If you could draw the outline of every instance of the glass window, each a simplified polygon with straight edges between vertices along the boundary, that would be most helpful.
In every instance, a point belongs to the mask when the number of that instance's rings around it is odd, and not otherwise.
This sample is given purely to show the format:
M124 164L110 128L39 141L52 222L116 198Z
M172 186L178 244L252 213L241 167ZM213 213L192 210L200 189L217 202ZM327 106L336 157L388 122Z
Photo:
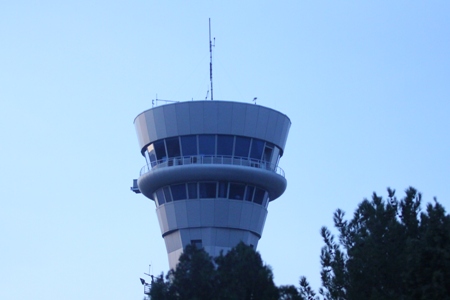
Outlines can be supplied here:
M276 165L278 165L278 163L280 156L280 149L278 147L274 147L273 162Z
M263 159L265 161L270 163L272 158L273 149L273 145L266 143L264 150Z
M226 182L219 182L218 191L218 198L228 198L228 183Z
M174 137L176 138L170 138L166 139L166 144L168 156L170 158L176 157L180 157L181 155L180 150L180 146L178 137Z
M172 202L172 198L169 187L167 186L163 188L165 198L166 202Z
M157 195L156 199L157 197L158 206L163 204L165 203L165 199L162 189L158 189L156 192L156 197Z
M241 184L239 184L231 183L230 186L229 198L232 199L238 200L242 200L244 199L245 185Z
M183 136L181 137L182 155L185 156L194 156L198 155L197 146L197 137L196 135L193 135L189 136Z
M253 139L251 149L250 156L252 159L261 160L262 158L263 150L265 142L261 140L255 139Z
M172 196L174 201L179 200L183 200L187 199L186 186L185 184L179 184L175 185L172 185L171 188Z
M154 144L150 144L147 148L148 150L148 154L150 162L152 167L156 165L156 155L154 147Z
M232 156L234 137L235 136L225 135L218 135L217 140L217 155L222 156Z
M154 143L154 147L157 159L158 160L166 160L167 157L164 142L164 140L160 140L155 142Z
M203 248L202 241L201 239L197 240L191 240L191 245L198 249L202 249Z
M199 151L200 155L211 155L209 156L215 155L215 135L200 135L198 136L199 140Z
M199 183L199 198L215 198L216 196L216 183L214 182L201 182L203 183Z
M148 152L146 151L144 151L144 156L146 160L147 165L150 165L150 161Z
M235 151L234 156L241 157L248 157L250 144L250 140L249 138L241 137L236 137L235 147Z
M197 187L197 183L189 183L187 184L188 188L188 198L191 199L197 199L198 197Z
M266 192L263 190L259 188L256 188L254 197L254 201L255 203L262 204L265 197Z
M253 198L254 189L256 189L252 186L247 186L246 189L245 193L244 200L249 201L251 202Z

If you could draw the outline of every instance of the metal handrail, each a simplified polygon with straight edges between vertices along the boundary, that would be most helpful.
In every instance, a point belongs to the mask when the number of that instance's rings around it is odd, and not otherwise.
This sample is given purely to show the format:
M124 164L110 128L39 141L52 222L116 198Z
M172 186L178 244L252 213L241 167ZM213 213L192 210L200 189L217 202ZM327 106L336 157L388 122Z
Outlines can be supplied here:
M267 162L267 161L252 159L244 157L220 156L195 156L175 157L163 159L153 162L149 165L145 165L141 168L140 172L140 176L154 169L165 167L199 164L210 164L235 165L253 167L268 170L285 177L284 170L275 164Z

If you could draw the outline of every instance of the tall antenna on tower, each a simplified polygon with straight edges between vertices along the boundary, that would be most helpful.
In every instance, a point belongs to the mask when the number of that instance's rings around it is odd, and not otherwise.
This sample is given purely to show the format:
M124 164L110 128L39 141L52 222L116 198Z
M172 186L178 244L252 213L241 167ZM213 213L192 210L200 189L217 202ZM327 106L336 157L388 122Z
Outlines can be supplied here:
M210 59L210 75L211 93L211 100L213 100L213 84L212 67L212 47L213 47L211 39L211 20L209 17L209 41Z

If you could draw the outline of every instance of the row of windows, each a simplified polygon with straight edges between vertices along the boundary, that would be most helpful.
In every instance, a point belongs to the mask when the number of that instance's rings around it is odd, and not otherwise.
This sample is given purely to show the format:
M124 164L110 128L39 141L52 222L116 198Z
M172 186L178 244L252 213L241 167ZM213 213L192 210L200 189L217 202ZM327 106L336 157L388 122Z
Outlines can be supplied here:
M148 162L152 167L156 165L158 161L164 161L170 158L199 156L212 156L233 157L246 158L265 161L271 164L277 164L281 153L280 149L273 144L259 139L244 137L240 136L226 135L203 134L201 135L191 135L168 138L156 141L148 146L145 155Z
M254 186L237 183L224 182L220 181L221 182L196 182L177 184L166 186L157 190L153 195L158 206L168 202L191 199L221 198L235 200L240 200L252 202L262 205L266 207L269 200L268 193L264 190Z

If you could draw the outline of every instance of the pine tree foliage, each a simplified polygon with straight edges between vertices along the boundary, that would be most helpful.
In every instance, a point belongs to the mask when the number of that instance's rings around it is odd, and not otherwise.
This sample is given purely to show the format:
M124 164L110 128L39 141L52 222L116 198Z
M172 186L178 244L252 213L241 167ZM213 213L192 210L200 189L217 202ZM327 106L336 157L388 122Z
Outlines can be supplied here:
M179 300L213 299L216 291L216 270L211 257L204 251L198 249L192 245L188 245L185 249L184 254L180 258L176 270L171 270L168 275L169 279L172 279L170 288L172 295L176 295Z
M318 291L324 299L387 299L450 299L450 217L445 212L444 208L435 200L434 205L429 204L425 212L420 213L421 195L411 186L403 199L398 200L395 195L395 190L388 189L388 196L386 200L374 193L371 200L364 200L357 208L351 220L346 221L344 212L338 209L333 216L334 225L338 233L338 242L330 231L324 227L321 232L325 245L321 251L321 262L322 266L321 277L323 287Z
M242 242L225 254L221 253L217 258L213 259L203 250L190 245L185 248L183 253L180 257L176 270L171 270L165 278L162 274L154 280L151 287L150 295L152 300L257 300L279 300L279 291L273 281L273 273L269 266L264 265L259 253ZM284 298L294 300L303 298L292 298Z
M217 265L218 285L218 289L220 293L219 299L243 299L247 300L256 299L265 300L278 299L278 290L273 281L273 274L271 268L264 265L259 253L243 243L240 243L224 255L222 254L215 259Z
M306 278L307 277L302 276L300 279L300 293L301 299L310 300L318 300L319 298L311 287L309 283Z
M278 288L279 290L279 299L282 300L302 300L304 299L300 294L299 290L293 285L283 285Z

